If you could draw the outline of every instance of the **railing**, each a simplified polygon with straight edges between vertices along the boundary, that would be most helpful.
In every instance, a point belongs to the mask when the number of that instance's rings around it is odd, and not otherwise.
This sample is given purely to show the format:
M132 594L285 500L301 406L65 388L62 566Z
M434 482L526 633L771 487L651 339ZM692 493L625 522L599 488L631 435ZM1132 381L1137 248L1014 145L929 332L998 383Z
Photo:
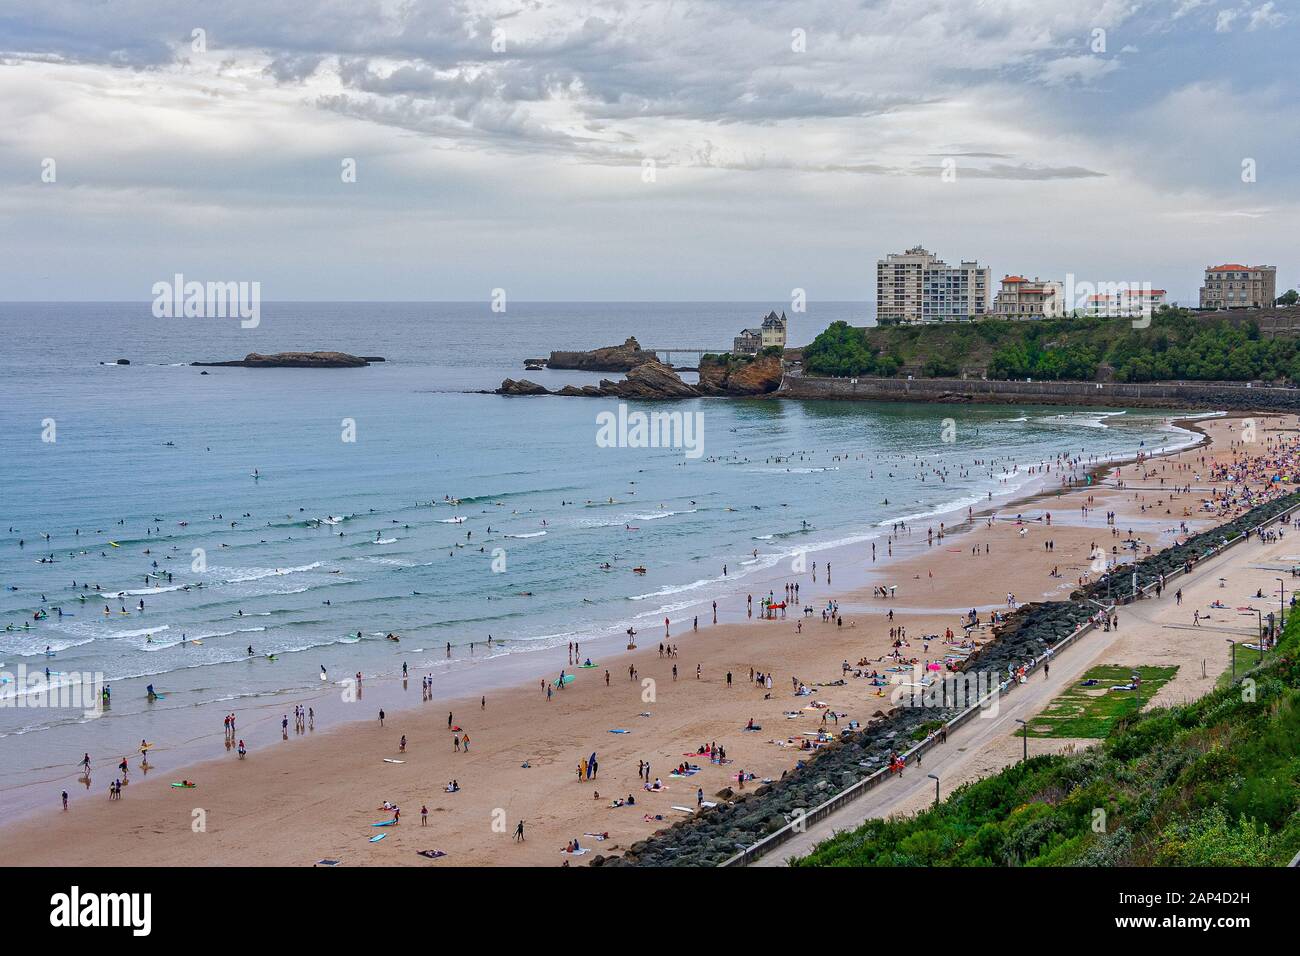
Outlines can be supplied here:
M892 774L888 768L880 768L766 837L719 864L722 868L745 866L770 852L793 837L884 782ZM901 755L906 765L946 740L946 733L968 723L994 696L1002 697L1018 684L1012 680L1004 689L1002 685L945 723L943 737L931 735ZM1025 675L1035 672L1040 665L1094 629L1097 624L1087 621L1026 666ZM1241 532L1213 548L1197 562L1213 558L1248 538L1248 533ZM1273 524L1300 511L1300 504L1296 504L1249 530L1256 534ZM1128 604L1138 599L1136 594L1116 595L1111 605L1101 605L1109 613L1120 604ZM1184 567L1176 569L1164 577L1164 581L1189 573ZM1144 598L1156 587L1154 582L1138 590ZM1300 866L1300 853L1289 865Z

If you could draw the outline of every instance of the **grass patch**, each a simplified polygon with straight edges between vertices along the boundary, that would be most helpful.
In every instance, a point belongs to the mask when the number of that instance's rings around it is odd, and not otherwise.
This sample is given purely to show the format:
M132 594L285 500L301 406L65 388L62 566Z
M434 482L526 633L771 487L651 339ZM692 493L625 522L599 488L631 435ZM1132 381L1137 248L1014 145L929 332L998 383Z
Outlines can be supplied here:
M1103 665L1091 669L1028 722L1028 736L1048 738L1105 738L1119 719L1137 714L1163 685L1176 675L1178 667ZM1129 683L1134 672L1142 679L1136 691L1111 690L1112 687ZM1087 680L1096 680L1095 686L1083 686ZM1239 656L1239 673L1243 659Z
M1247 647L1245 642L1238 642L1235 650L1236 660L1235 672L1239 676L1256 667L1263 659L1263 653L1256 648ZM1216 680L1216 688L1222 688L1227 686L1233 681L1233 667L1230 659L1224 670Z

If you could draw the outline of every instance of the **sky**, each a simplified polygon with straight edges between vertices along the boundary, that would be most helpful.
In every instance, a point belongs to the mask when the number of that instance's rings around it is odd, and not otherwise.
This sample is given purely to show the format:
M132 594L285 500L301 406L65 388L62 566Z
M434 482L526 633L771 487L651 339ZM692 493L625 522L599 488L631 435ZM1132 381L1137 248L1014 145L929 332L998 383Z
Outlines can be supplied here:
M1300 2L1288 0L510 0L0 0L0 300L141 300L163 279L260 282L262 300L488 300L498 288L512 300L788 301L798 288L811 300L874 301L876 259L918 244L951 262L976 258L994 274L1153 284L1181 303L1193 302L1207 264L1277 264L1279 291L1300 284L1300 71Z

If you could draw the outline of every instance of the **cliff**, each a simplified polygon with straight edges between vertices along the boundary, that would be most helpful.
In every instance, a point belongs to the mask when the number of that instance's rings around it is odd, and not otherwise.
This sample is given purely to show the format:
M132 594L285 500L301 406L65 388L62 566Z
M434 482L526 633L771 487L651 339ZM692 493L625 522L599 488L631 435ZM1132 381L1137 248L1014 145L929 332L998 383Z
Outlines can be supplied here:
M375 362L385 361L382 357L367 356L363 357L335 351L317 351L313 352L285 352L270 354L250 353L241 360L218 362L192 362L191 366L216 367L273 368L340 368L363 367Z
M546 365L551 369L607 372L628 372L640 365L657 360L654 353L642 349L635 337L630 337L621 345L598 348L590 351L552 351Z

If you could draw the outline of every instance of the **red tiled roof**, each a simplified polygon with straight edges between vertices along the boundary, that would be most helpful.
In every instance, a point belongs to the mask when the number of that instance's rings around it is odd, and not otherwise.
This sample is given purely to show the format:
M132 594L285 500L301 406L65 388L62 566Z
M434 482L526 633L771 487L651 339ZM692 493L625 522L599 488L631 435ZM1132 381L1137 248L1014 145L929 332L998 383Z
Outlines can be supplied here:
M1002 281L1004 284L1009 283L1026 283L1028 280L1020 276L1007 276Z
M1251 267L1244 265L1232 263L1211 267L1207 271L1212 272L1235 271L1250 271Z

